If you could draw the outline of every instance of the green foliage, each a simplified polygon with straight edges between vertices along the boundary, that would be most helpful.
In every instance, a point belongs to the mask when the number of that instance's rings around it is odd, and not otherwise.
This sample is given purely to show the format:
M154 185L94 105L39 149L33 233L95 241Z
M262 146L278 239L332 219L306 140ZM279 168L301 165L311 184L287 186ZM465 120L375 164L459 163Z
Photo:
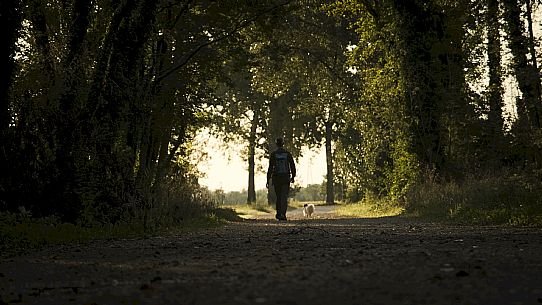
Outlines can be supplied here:
M325 201L325 183L323 184L312 184L305 187L293 185L292 184L290 194L291 200L299 202L304 202L311 201L309 202ZM242 205L246 203L247 194L247 190L239 191L224 192L221 190L216 190L210 194L213 201L220 205ZM267 202L267 195L268 189L260 189L256 191L256 199L255 206L263 205L270 206ZM292 189L295 188L295 191Z
M491 169L504 163L522 166L528 163L536 167L539 150L535 140L525 140L527 134L537 134L538 130L526 130L514 124L511 134L505 142L502 124L502 97L492 91L477 93L473 88L483 85L485 67L480 56L485 53L484 36L488 28L498 35L498 24L488 24L485 13L488 9L486 2L420 1L416 0L396 1L337 1L326 7L331 14L348 20L359 39L351 53L349 64L356 68L361 85L356 88L358 97L345 106L345 122L339 136L336 152L336 163L346 182L347 197L352 201L358 201L369 195L402 202L425 169L436 172L438 176L457 181L481 168ZM492 70L497 78L492 78L492 86L501 86L500 62L493 62ZM530 77L530 89L539 87L540 80ZM508 37L514 42L522 37ZM519 103L518 114L524 108ZM492 105L488 104L490 93Z
M211 196L213 201L220 205L232 205L245 204L247 201L247 191L245 190L241 191L237 191L225 192L221 190L217 190L212 192ZM267 204L267 189L260 189L256 191L256 204Z
M46 245L59 244L76 244L85 243L95 240L125 238L137 238L157 235L180 234L187 231L202 228L219 226L226 221L234 221L240 218L230 210L211 206L203 208L201 204L184 204L177 202L177 204L153 208L144 212L140 211L127 215L120 221L115 224L81 224L65 223L54 217L33 218L20 213L14 213L6 212L0 213L0 257L6 257L38 249Z
M295 200L301 202L308 202L325 201L325 184L310 184L305 187L301 187L299 191L295 194L294 199Z
M209 192L194 184L182 183L178 180L173 179L166 184L167 188L166 197L157 197L154 205L143 207L136 204L125 206L117 221L109 222L97 216L111 217L111 214L101 212L91 211L89 217L81 217L78 223L65 223L55 216L35 218L30 211L20 206L17 212L0 212L0 252L4 257L39 248L45 245L54 244L83 243L99 239L130 238L169 234L179 234L189 230L220 225L228 221L235 221L241 219L232 210L219 207Z
M410 215L439 220L447 220L460 223L483 224L528 225L542 225L542 219L542 185L539 179L528 173L517 172L510 170L503 170L489 174L473 176L469 176L460 182L439 182L433 178L418 184L411 189L406 198L406 214Z
M368 218L391 217L396 216L403 214L404 208L396 203L386 198L379 198L372 196L368 196L359 202L346 204L339 206L336 210L336 214L339 216L355 217Z
M418 158L413 152L413 135L408 132L412 127L412 121L407 111L407 105L411 97L399 72L401 68L397 50L388 48L390 44L398 44L392 40L396 37L391 26L381 26L383 20L377 20L367 13L361 12L355 25L360 39L351 55L352 62L356 67L362 84L358 89L359 98L346 106L348 110L344 118L345 122L340 133L336 149L336 158L337 164L346 181L347 187L347 198L353 202L361 200L367 193L399 200L408 188L410 181L416 177L418 169Z
M113 3L99 0L91 4L87 1L73 1L72 5L59 6L51 1L32 1L17 10L28 19L10 19L18 51L5 57L15 62L13 76L6 85L10 92L2 92L0 139L2 145L0 163L0 211L15 211L18 206L24 206L38 217L54 216L68 222L89 225L121 223L129 215L141 213L159 223L165 215L175 216L170 210L189 208L171 200L171 185L181 185L184 189L176 195L186 199L199 196L192 167L188 163L191 138L195 130L208 122L205 102L212 98L210 81L218 78L224 60L238 57L238 34L259 18L281 8L285 4L268 2L247 6L238 6L212 1L170 3L166 1L142 0Z
M54 0L6 3L7 35L0 64L6 76L0 87L0 211L15 213L21 206L35 217L51 217L78 226L106 226L141 220L145 230L177 223L178 219L211 213L207 202L219 201L197 187L197 174L189 160L192 136L204 125L227 138L244 142L251 177L257 169L254 160L270 152L275 137L284 136L294 156L299 156L302 146L316 147L324 138L329 149L333 140L333 162L336 179L330 177L328 194L338 186L350 201L388 199L395 204L420 197L430 213L436 204L456 219L485 210L491 221L537 222L534 204L519 205L511 200L473 198L476 172L502 167L541 168L540 85L534 36L525 34L523 14L530 23L531 12L514 2L474 1L423 0L343 1L305 3L297 1L262 1L240 6L230 1L165 1L143 0L114 2L77 0L59 7ZM510 74L516 79L522 96L513 101L518 119L509 121L511 129L503 130L502 70L501 25L512 57ZM523 180L533 189L520 199L531 203L539 192L526 169L517 180L481 179L479 188L519 186ZM419 184L424 169L451 183ZM455 208L442 197L432 198L426 187L462 203ZM233 193L227 202L245 202ZM491 83L484 84L487 69ZM256 193L252 182L249 199ZM261 191L255 200L264 201Z

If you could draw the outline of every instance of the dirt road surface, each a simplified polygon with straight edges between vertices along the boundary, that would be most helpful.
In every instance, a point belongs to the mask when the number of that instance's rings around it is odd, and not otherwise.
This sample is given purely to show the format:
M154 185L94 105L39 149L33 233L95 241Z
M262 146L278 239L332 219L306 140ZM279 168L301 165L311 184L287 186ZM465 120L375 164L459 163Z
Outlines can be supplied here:
M326 214L323 207L315 219L303 219L299 211L289 213L290 221L280 222L273 219L255 219L232 223L220 228L201 230L177 236L94 242L85 245L51 247L38 252L0 261L0 304L262 304L542 304L542 246L540 229L444 225L402 218L358 219L334 218L331 208Z

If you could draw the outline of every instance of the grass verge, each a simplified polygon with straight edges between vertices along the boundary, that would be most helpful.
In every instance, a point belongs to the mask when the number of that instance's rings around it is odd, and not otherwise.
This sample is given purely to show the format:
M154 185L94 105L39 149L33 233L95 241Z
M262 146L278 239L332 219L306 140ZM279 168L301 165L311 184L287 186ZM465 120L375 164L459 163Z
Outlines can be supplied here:
M137 220L115 224L84 226L67 223L62 223L52 217L44 218L33 218L13 213L0 213L0 257L8 257L39 249L48 245L71 244L83 244L95 240L102 240L146 237L159 235L163 236L181 234L185 232L205 228L217 227L229 221L235 221L240 219L234 210L223 208L215 208L207 213L180 220L173 224L150 227L144 225L142 221Z
M355 203L343 204L339 206L336 210L336 215L339 216L353 217L366 218L373 218L386 217L397 216L404 212L404 208L396 204L392 203L385 199L367 198L360 202Z
M274 213L274 207L265 203L261 202L257 202L252 204L238 204L224 205L223 208L228 209L233 211L240 217L244 219L257 218Z
M528 226L542 226L542 184L531 175L519 174L504 172L498 174L474 177L468 177L460 183L452 182L443 183L427 182L416 186L408 193L405 215L433 220L465 224L491 225Z

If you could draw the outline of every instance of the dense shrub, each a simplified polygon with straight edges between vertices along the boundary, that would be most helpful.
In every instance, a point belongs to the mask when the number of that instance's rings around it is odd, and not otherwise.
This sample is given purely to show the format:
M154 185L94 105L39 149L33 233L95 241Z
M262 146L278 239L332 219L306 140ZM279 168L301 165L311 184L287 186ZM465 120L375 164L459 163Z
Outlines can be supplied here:
M506 224L515 225L542 224L542 183L531 173L515 172L508 169L495 173L480 175L470 175L460 182L441 182L436 179L428 179L424 182L416 185L408 192L406 199L406 214L436 219L445 219L454 221L481 224Z

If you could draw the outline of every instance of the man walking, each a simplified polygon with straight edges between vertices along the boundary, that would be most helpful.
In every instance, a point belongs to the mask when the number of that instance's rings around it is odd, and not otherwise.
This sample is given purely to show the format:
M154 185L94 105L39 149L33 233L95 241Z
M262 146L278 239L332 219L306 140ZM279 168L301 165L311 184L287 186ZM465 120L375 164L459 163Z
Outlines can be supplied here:
M272 182L276 196L276 218L279 220L286 220L286 214L290 182L293 183L296 175L296 167L291 153L283 148L284 142L282 138L277 138L275 142L278 148L270 154L269 165L267 175L266 189L269 187L269 182L272 178Z

